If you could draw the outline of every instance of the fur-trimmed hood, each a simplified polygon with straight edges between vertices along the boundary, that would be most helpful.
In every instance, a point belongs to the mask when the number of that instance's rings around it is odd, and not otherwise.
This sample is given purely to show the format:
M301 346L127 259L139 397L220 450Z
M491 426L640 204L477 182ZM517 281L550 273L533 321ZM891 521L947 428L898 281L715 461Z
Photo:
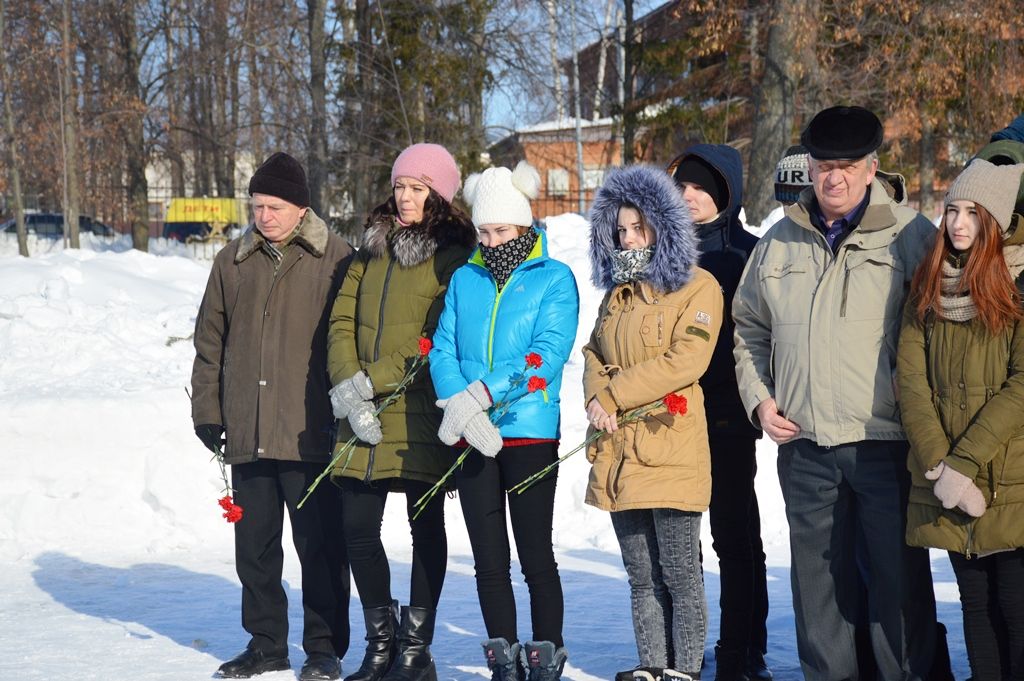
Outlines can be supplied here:
M619 249L617 234L617 220L619 208L627 203L637 206L656 236L652 258L642 278L663 293L679 290L690 281L699 256L698 246L689 212L672 179L661 169L645 165L636 165L611 170L590 209L591 234L590 255L593 283L598 287L607 290L615 285L612 279L612 253Z
M378 213L372 216L365 230L362 247L375 258L383 257L388 251L401 267L412 267L427 261L440 249L453 245L459 245L471 248L477 244L476 233L471 223L453 219L430 228L420 223L404 227L397 224L395 216L385 213Z
M326 250L329 232L326 223L309 208L301 220L297 228L298 232L293 239L293 243L301 245L315 257L322 257ZM266 239L253 224L250 225L240 238L239 246L234 259L236 263L242 262L262 246Z

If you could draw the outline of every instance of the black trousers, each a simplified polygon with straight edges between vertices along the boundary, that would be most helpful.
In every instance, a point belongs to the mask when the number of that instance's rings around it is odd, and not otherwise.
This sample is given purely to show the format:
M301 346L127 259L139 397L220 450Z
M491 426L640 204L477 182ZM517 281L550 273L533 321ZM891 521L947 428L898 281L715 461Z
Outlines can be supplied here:
M488 637L503 637L511 643L518 641L516 609L511 580L511 556L506 520L506 498L519 559L530 597L533 640L551 642L561 648L564 610L563 593L552 544L552 527L557 468L521 494L506 495L508 489L556 460L557 443L539 443L530 445L503 448L493 460L473 450L456 475L457 487L473 552L478 596Z
M1024 680L1024 548L978 558L968 559L958 552L949 554L960 592L965 640L973 681Z
M751 436L711 431L710 435L712 490L709 516L714 549L719 559L720 573L720 637L717 644L723 649L745 654L748 649L765 653L767 648L767 630L768 600L766 578L766 559L760 532L760 517L754 482L757 470L755 457L756 439Z
M235 502L243 508L243 518L234 525L236 570L242 586L242 626L251 636L250 646L272 655L286 655L288 650L288 603L282 583L283 553L282 540L284 509L288 509L293 542L301 567L302 597L304 617L303 648L307 654L324 653L344 657L349 643L348 607L350 592L349 568L340 532L341 514L338 490L330 484L321 484L300 510L295 508L325 464L293 461L260 460L250 463L233 465L231 470Z
M339 483L342 499L344 535L353 576L364 608L388 606L392 600L390 566L381 538L381 530L385 503L395 481L389 479L367 483L353 478L342 478ZM444 508L445 494L441 491L430 501L426 509L413 521L414 504L432 485L417 481L401 480L405 494L413 548L409 605L436 610L445 579L447 558L447 538L444 523Z

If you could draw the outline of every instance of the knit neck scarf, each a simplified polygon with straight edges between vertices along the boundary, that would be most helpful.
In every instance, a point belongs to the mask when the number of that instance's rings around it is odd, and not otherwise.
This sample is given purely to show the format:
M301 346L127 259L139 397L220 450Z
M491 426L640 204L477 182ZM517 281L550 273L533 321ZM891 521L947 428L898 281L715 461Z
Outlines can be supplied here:
M939 303L942 309L943 317L952 321L963 322L974 318L977 314L977 310L969 291L961 291L962 274L968 257L965 253L943 261ZM1024 270L1024 243L1003 246L1003 257L1011 277L1015 282Z
M480 250L481 256L487 268L495 280L498 290L502 289L509 279L513 271L517 267L524 262L532 250L539 234L531 228L527 233L495 247L490 247L480 244Z
M619 284L638 280L642 275L651 261L653 254L654 246L648 246L640 249L629 249L617 250L612 253L612 270L611 275L614 283Z
M963 265L966 261L966 254L943 260L942 265L939 302L943 318L957 322L965 322L975 318L977 310L969 291L961 290L961 282L964 269Z

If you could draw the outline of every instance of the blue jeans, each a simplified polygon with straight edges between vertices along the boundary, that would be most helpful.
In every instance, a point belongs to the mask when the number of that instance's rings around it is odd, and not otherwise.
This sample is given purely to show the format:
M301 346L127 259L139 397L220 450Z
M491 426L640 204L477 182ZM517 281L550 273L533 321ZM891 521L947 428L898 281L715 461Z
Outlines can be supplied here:
M640 664L644 666L673 669L689 673L698 673L701 667L707 627L707 610L700 561L699 545L701 514L670 509L645 509L613 512L610 517L619 542L630 585L632 616Z

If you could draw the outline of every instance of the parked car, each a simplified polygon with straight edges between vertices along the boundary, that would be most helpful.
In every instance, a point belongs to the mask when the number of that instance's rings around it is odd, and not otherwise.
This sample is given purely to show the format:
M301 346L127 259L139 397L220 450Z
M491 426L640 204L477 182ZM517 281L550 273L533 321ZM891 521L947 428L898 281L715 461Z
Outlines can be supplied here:
M24 216L26 232L41 238L52 238L57 239L63 237L64 221L63 214L53 213L26 213ZM89 216L79 215L79 233L91 233L101 236L115 236L115 230ZM16 223L13 218L0 224L0 233L16 234Z

